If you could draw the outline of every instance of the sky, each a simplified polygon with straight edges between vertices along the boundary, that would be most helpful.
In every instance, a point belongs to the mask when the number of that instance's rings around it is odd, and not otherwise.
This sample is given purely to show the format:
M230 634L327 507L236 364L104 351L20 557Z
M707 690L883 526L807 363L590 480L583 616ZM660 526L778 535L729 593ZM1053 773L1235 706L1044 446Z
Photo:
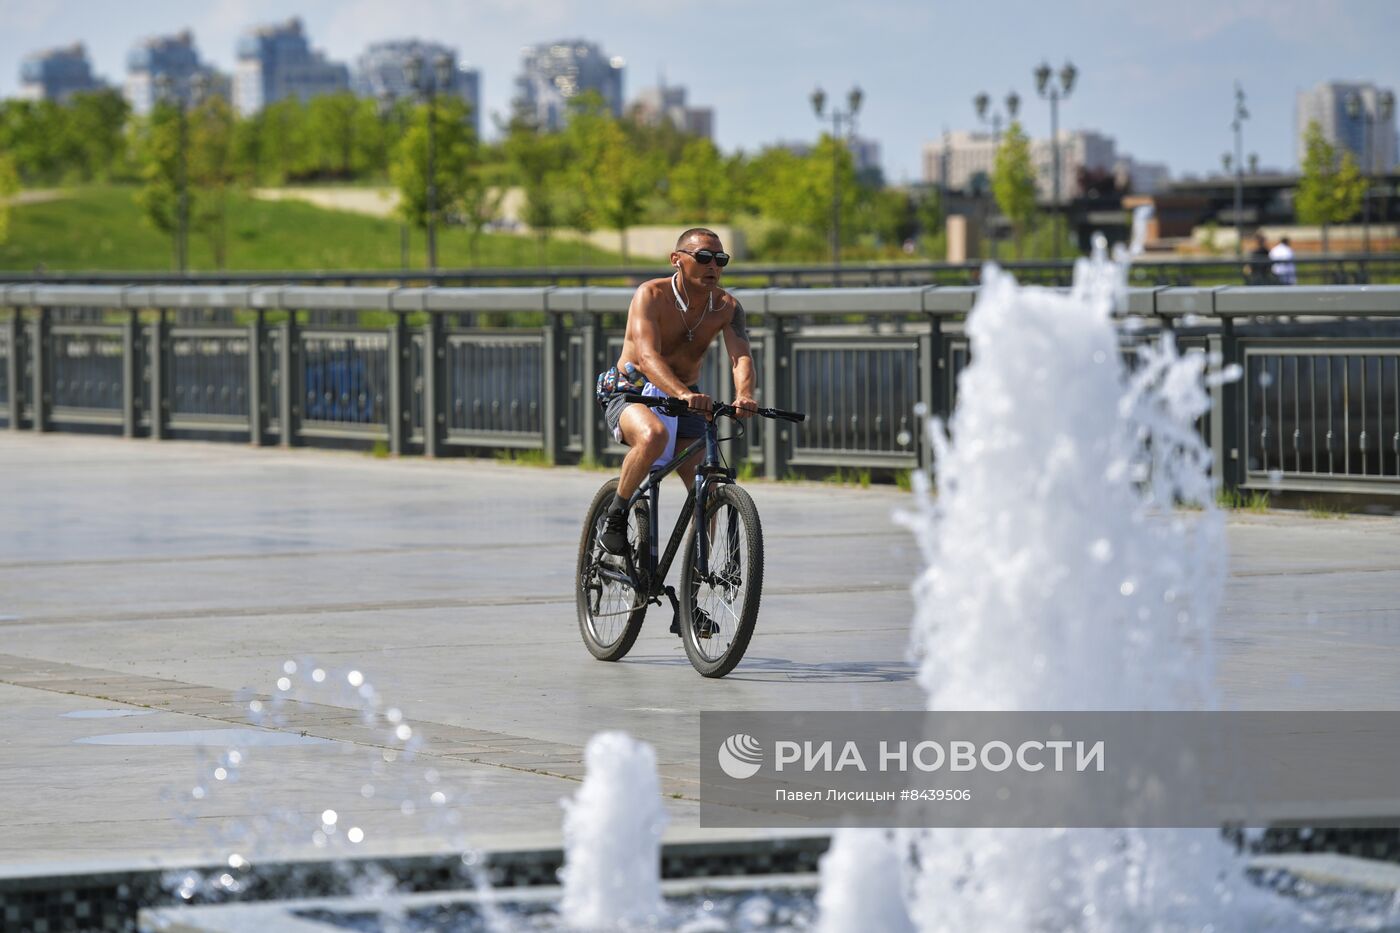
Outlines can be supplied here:
M481 69L485 125L508 109L523 46L566 38L590 39L627 63L624 86L628 99L659 77L688 88L692 105L714 108L716 142L726 151L815 138L821 129L808 101L815 86L842 103L853 85L864 91L857 132L880 142L886 177L894 183L922 180L921 148L947 130L978 128L972 100L982 90L1000 102L1013 88L1022 96L1022 122L1033 137L1049 135L1049 104L1036 96L1032 71L1044 59L1057 68L1068 59L1080 70L1078 84L1059 109L1062 128L1098 130L1116 139L1119 151L1142 161L1167 163L1174 175L1217 173L1231 137L1234 82L1242 82L1251 116L1245 126L1244 152L1258 154L1262 167L1295 167L1295 93L1327 80L1365 80L1400 88L1400 3L1395 0L1179 0L1115 3L1099 0L862 0L858 3L781 0L588 0L31 0L0 0L0 98L17 93L21 58L34 50L83 41L100 77L120 83L127 52L140 37L192 29L201 57L231 71L237 37L248 27L300 15L314 46L351 65L368 43L379 39L420 37L455 46L463 63Z

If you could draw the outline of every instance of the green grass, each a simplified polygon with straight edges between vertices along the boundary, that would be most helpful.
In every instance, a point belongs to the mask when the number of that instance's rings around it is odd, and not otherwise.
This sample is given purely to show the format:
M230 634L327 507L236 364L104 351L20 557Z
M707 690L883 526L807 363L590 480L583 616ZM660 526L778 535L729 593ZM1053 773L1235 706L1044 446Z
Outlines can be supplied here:
M854 485L867 490L871 483L872 474L870 468L844 468L838 467L834 472L825 477L824 482L842 485Z
M1328 520L1340 520L1348 518L1351 513L1341 508L1328 506L1321 504L1314 504L1307 507L1306 514L1309 518Z
M520 465L537 466L553 466L552 462L545 451L537 449L516 449L506 448L493 451L493 457L496 461Z
M1269 495L1265 492L1256 491L1251 493L1243 490L1221 490L1217 496L1217 504L1222 508L1247 511L1258 514L1266 513L1269 509Z
M894 480L897 487L900 491L911 492L913 489L912 476L912 471L908 469L899 469L894 472Z
M739 482L744 483L754 480L758 474L755 464L751 461L745 460L740 463L737 468L736 478Z
M136 187L127 186L72 188L65 198L12 208L9 238L0 248L0 269L31 270L41 266L50 270L170 271L173 266L172 240L145 220L135 201ZM227 270L304 270L397 269L400 265L400 225L395 221L346 212L326 210L296 201L259 201L240 193L228 197ZM476 266L536 267L540 262L535 238L500 234L481 235ZM620 256L578 243L551 241L545 257L549 265L620 265ZM444 228L438 234L438 265L443 268L469 267L468 233L460 228ZM215 269L210 242L201 233L190 233L190 267L198 272ZM411 231L409 268L422 269L426 266L424 233Z

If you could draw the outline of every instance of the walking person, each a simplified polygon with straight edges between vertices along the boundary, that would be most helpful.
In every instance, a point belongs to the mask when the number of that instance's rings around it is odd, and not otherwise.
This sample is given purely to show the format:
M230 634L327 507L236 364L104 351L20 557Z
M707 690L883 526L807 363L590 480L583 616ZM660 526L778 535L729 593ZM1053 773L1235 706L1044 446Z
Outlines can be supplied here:
M1294 253L1288 237L1284 236L1269 252L1269 257L1272 261L1272 273L1277 282L1284 285L1297 285L1296 267L1294 260Z
M1267 240L1262 232L1256 232L1254 239L1254 246L1248 257L1248 261L1243 268L1246 284L1251 285L1268 285L1274 283L1270 260L1270 250Z

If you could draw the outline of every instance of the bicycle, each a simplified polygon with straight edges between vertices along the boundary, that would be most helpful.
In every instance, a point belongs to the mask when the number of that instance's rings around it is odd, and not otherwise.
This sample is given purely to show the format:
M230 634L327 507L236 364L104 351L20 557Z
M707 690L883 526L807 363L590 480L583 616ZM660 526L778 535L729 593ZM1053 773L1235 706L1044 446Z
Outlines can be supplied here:
M599 540L618 482L616 478L603 485L591 502L584 524L577 560L576 599L579 627L585 646L598 660L619 661L630 651L638 636L648 608L668 598L673 609L672 632L681 636L689 662L704 677L725 677L741 660L752 636L760 602L763 571L762 530L754 501L737 483L735 470L721 463L715 419L726 416L738 422L737 408L716 402L704 435L661 467L654 468L627 502L629 550L619 557L604 551ZM705 454L663 554L658 560L659 493L661 481L704 446ZM627 399L677 416L688 410L684 400L628 394ZM664 582L688 528L678 590ZM806 414L759 407L757 416L794 423L805 421Z

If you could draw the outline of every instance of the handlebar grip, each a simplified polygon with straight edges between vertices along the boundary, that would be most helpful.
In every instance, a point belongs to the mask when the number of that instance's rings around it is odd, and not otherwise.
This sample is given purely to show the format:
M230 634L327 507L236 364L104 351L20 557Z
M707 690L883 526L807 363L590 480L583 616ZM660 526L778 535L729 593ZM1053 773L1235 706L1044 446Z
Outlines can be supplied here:
M793 423L804 423L807 417L805 413L785 411L771 408L763 408L758 411L763 416L779 420L783 420Z

